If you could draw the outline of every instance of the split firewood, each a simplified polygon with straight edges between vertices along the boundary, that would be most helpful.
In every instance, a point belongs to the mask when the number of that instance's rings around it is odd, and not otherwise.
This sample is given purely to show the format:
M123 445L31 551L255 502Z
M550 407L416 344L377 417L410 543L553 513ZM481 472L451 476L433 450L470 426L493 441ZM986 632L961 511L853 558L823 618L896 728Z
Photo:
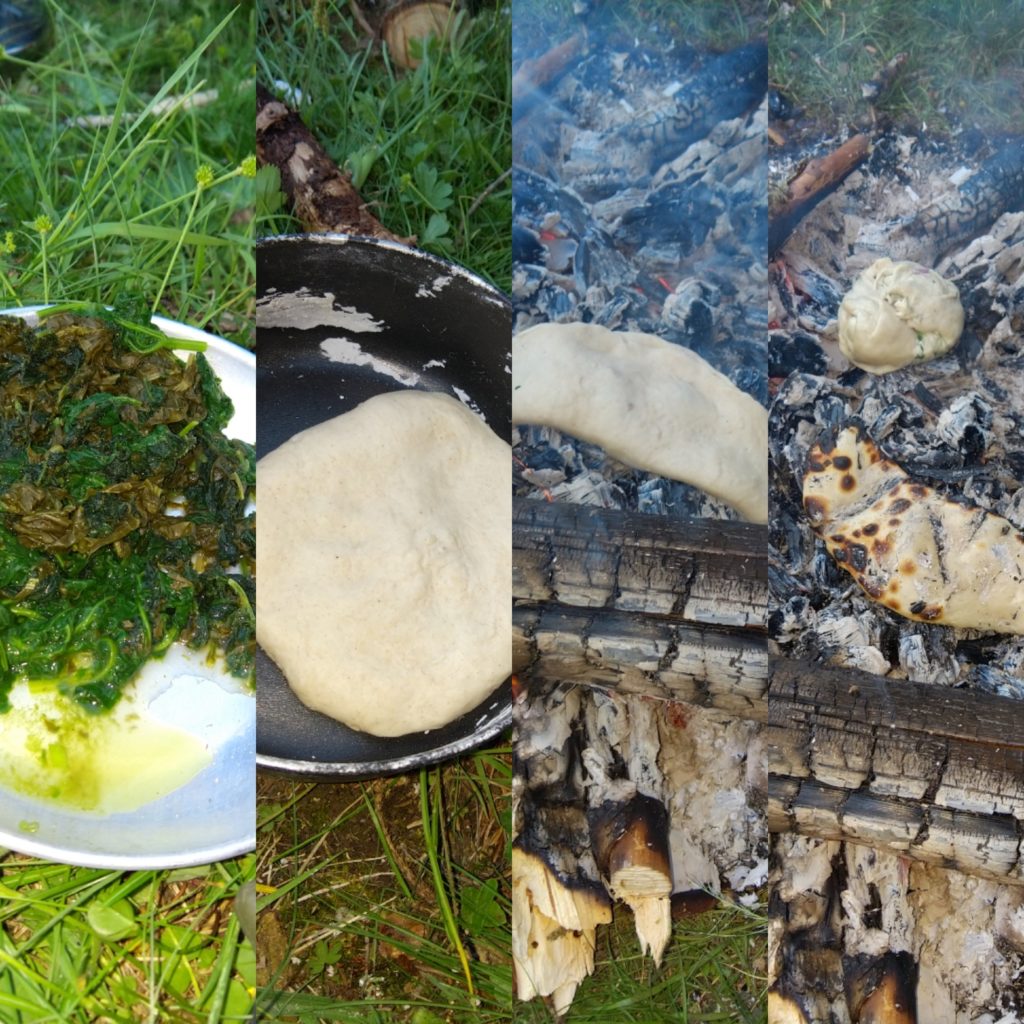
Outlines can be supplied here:
M780 660L772 664L769 694L769 828L774 832L796 832L808 836L866 844L927 863L953 867L972 875L1024 886L1024 856L1019 839L1024 828L1024 702L977 691L957 690L807 663Z
M544 97L544 90L551 86L568 70L572 63L584 50L586 38L582 30L534 59L525 59L513 75L512 86L513 118L517 120L529 112Z
M515 707L514 841L512 864L512 948L518 998L526 1000L539 996L549 998L557 1017L566 1012L580 983L593 971L597 926L611 922L611 899L601 879L592 851L579 763L579 748L573 734L581 710L581 692L575 687L554 687L517 700Z
M256 152L259 164L277 166L281 177L281 188L292 204L295 215L309 232L334 232L411 242L392 233L373 216L346 174L341 171L295 111L275 98L264 86L257 84Z
M595 860L613 898L631 907L640 948L659 964L671 934L671 894L674 888L669 846L669 818L664 777L658 759L657 727L653 703L634 700L625 705L620 699L596 693L585 706L585 728L588 744L581 754L586 775L585 787L589 804L588 819Z
M783 245L804 217L836 189L870 153L870 142L867 135L857 134L829 155L809 161L802 171L790 182L786 197L772 212L769 228L769 254L774 255Z
M539 996L550 998L557 1017L568 1011L580 982L593 972L597 926L611 922L611 902L602 887L577 882L571 874L558 870L540 850L531 850L517 843L512 852L512 892L513 918L512 947L518 999L527 1000Z
M764 884L766 867L763 769L757 722L712 720L700 710L674 702L531 678L515 703L515 769L513 782L515 846L524 856L513 862L513 885L517 909L512 920L519 996L550 995L562 1008L592 967L593 929L563 940L560 931L579 929L571 922L585 920L589 927L610 909L613 898L631 913L640 946L659 962L670 940L673 917L708 909L725 888L748 892ZM559 942L534 944L541 926L558 933Z

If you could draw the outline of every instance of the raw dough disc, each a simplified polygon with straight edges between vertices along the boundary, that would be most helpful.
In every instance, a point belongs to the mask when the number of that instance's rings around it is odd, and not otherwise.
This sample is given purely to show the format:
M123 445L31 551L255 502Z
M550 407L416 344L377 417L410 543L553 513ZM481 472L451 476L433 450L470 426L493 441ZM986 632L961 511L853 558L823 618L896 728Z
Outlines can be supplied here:
M513 337L513 422L549 426L602 446L607 453L633 467L696 486L730 504L748 521L767 523L768 411L693 351L646 333L615 332L591 323L545 323L530 328Z
M257 637L303 703L358 730L381 736L396 736L443 726L475 707L511 674L511 530L510 447L456 399L440 394L408 391L375 396L350 412L302 432L258 462L259 487Z

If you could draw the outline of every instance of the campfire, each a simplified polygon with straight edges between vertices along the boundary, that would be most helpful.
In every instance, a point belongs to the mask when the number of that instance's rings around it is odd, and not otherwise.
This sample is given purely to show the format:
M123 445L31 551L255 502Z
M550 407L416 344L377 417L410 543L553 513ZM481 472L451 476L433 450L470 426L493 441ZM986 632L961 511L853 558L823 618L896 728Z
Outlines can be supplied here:
M950 142L889 130L842 153L839 139L823 142L810 176L821 178L821 191L776 232L770 279L771 498L769 631L772 656L769 825L780 834L773 845L771 1013L780 1020L864 1019L882 1000L903 1005L907 1020L1018 1020L1023 1003L1024 943L1019 922L1024 894L1020 837L1024 816L1024 638L1024 587L1014 555L988 562L971 554L944 512L993 525L999 543L1024 531L1024 215L1024 145L997 140L971 153ZM888 465L930 527L914 536L893 529L893 564L917 566L938 544L947 586L935 588L978 604L960 627L943 623L927 603L903 605L857 579L844 522L831 522L820 537L807 491L824 451L829 461L856 435L852 454L864 465ZM837 348L838 305L859 274L881 257L920 262L957 286L966 324L957 347L938 358L877 376L851 365ZM795 206L789 181L800 174L792 155L772 161L773 193L784 216ZM987 587L1006 585L1005 619Z
M597 446L539 423L518 426L515 440L514 641L523 683L516 700L514 950L519 998L547 996L562 1015L594 963L596 929L610 921L613 904L634 917L640 948L659 963L670 940L673 917L721 898L754 905L767 876L764 756L761 737L766 705L764 528L741 521L734 507L688 484L632 468ZM766 46L757 41L723 53L643 48L631 40L576 36L540 54L516 55L513 296L517 333L540 323L585 323L650 335L692 350L763 407L767 401L765 236Z

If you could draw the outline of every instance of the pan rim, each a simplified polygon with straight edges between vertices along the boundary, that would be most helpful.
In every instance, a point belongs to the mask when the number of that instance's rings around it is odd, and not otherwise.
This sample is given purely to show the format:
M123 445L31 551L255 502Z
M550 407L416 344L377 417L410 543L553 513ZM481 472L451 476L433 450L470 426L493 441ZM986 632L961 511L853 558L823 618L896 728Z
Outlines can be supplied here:
M378 757L371 760L314 760L261 751L259 733L257 733L256 765L259 770L294 777L303 777L320 781L362 781L401 773L446 762L487 744L512 726L512 701L509 679L491 693L480 726L462 736L436 746L391 757ZM325 245L334 248L351 245L358 249L367 247L387 252L404 259L413 258L422 266L435 269L438 274L457 279L472 287L476 296L490 307L500 309L511 318L512 305L510 296L478 274L457 263L399 241L337 232L297 233L263 236L257 239L256 248L265 252L280 251L292 246ZM257 301L274 293L276 289L257 286ZM511 330L508 338L510 354ZM256 320L259 328L259 311Z

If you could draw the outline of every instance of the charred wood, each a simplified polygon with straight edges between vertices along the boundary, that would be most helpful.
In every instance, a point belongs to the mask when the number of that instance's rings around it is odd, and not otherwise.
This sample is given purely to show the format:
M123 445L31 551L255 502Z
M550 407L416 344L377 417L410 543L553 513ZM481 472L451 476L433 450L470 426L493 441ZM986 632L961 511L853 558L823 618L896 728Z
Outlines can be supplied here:
M583 506L516 499L513 511L513 598L519 601L546 602L668 616L680 622L763 631L767 601L767 568L765 560L765 529L754 524L706 520L684 520Z
M547 603L539 605L518 604L513 613L513 646L515 670L539 682L575 682L582 685L675 700L757 721L767 720L767 656L764 637L758 633L710 626L690 626L645 613L582 609Z
M832 669L806 662L777 661L772 664L769 691L769 829L825 838L850 840L983 877L1024 885L1024 703L1007 698L873 676L864 672Z
M545 95L545 91L563 75L584 50L586 40L583 32L579 32L535 58L524 60L513 75L512 86L513 120L517 120L528 113Z
M810 161L799 175L790 182L787 196L774 211L770 221L768 246L770 255L776 253L786 241L803 218L838 187L867 156L870 150L869 138L859 133L827 156Z

